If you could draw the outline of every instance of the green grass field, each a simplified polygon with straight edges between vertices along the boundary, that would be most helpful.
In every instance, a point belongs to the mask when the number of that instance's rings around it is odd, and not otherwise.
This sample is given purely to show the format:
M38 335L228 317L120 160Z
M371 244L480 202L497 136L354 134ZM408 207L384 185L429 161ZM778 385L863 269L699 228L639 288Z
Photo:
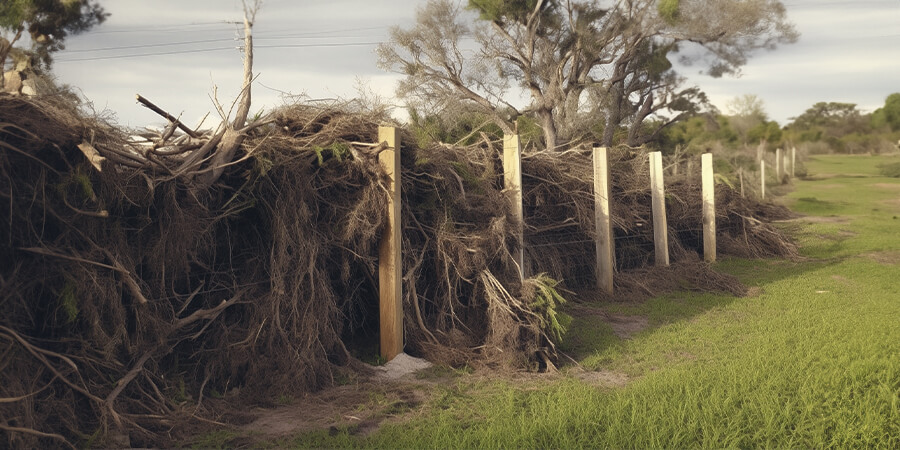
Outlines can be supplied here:
M522 448L846 447L900 448L900 217L900 179L879 176L878 164L897 162L899 157L818 156L806 162L811 179L794 181L794 190L780 200L801 213L815 217L784 224L802 246L804 261L724 259L717 268L736 275L757 294L742 298L708 294L674 293L639 304L602 305L608 312L642 318L648 326L628 339L619 338L607 323L588 317L575 317L563 348L578 359L581 367L570 367L555 377L520 377L506 380L463 374L433 388L433 395L416 410L382 425L374 434L362 437L351 428L303 434L277 444L296 447ZM610 384L591 381L612 374L623 382Z

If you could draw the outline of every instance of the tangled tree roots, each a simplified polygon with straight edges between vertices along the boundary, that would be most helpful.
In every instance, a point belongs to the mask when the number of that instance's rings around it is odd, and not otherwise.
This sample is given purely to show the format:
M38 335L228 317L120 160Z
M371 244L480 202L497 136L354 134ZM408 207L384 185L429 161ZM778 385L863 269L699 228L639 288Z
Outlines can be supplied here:
M247 398L266 399L331 383L340 371L357 369L358 341L373 340L377 331L377 248L385 223L385 177L377 161L377 125L385 116L299 104L276 111L272 124L251 131L236 159L215 182L203 189L162 169L186 156L159 154L151 167L133 167L115 162L130 146L121 130L82 117L65 102L5 97L0 102L0 201L5 212L0 228L0 426L10 446L85 445L167 445L167 431L187 417L215 417L203 399L239 390ZM404 322L406 351L452 364L475 363L536 367L554 364L554 341L562 330L555 313L561 301L554 278L571 285L592 283L593 218L588 158L583 152L537 153L524 158L528 273L545 273L521 282L512 255L517 243L495 143L463 148L436 145L418 149L409 135L401 130ZM642 155L622 151L614 162L614 208L618 266L622 272L643 267L653 249ZM756 256L790 254L793 249L778 232L753 217L753 206L723 189L718 195L721 249L737 254ZM685 256L699 252L699 210L696 189L675 183L669 210L673 254ZM109 158L96 169L77 146L86 141ZM720 277L703 286L737 292L728 279Z

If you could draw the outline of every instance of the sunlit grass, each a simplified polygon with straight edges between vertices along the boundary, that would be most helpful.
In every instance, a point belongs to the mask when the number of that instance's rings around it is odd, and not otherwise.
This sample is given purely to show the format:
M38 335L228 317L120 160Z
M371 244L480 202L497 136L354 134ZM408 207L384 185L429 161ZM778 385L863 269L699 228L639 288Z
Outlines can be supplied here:
M577 357L584 369L623 373L630 381L624 388L589 384L570 374L551 381L489 381L465 375L437 388L431 399L410 420L385 425L371 437L354 436L352 429L306 434L280 444L302 447L469 448L525 448L848 447L900 448L900 265L871 258L871 253L900 250L900 202L899 180L879 176L876 166L892 157L823 157L806 163L814 180L798 182L786 201L799 212L810 215L840 216L840 220L785 224L802 243L804 261L723 259L716 267L737 276L759 294L743 298L707 294L673 293L639 304L605 305L610 312L645 317L650 327L623 341L600 318L574 317L562 349ZM852 176L832 176L845 171Z

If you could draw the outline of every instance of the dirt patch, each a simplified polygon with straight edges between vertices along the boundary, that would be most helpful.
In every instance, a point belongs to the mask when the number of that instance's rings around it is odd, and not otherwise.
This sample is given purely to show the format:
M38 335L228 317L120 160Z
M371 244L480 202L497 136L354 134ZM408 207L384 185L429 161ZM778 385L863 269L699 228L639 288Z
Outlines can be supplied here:
M630 339L636 334L644 330L649 326L648 319L642 316L613 314L607 314L607 322L611 327L614 333L621 339Z
M238 429L246 436L237 440L259 442L271 441L314 430L331 430L348 429L352 434L367 435L377 430L384 421L399 417L423 404L429 397L430 385L426 383L386 383L381 381L336 387L305 395L291 404L272 409L256 408L248 412L255 419Z
M883 251L879 252L873 252L862 255L874 261L884 265L896 265L900 264L900 251Z
M883 201L883 203L895 208L900 207L900 198L896 199L892 199Z
M900 190L900 183L876 183L871 186L877 188L892 190Z
M746 295L747 298L752 298L759 297L763 292L762 288L758 287L759 286L756 286L748 288Z
M636 315L628 315L608 312L601 308L584 305L572 305L569 309L570 313L577 316L582 317L590 316L597 317L603 322L609 325L615 335L621 339L630 339L636 334L648 328L649 324L647 317Z
M791 223L795 223L799 222L806 223L845 223L850 220L845 217L837 216L804 216L796 218L780 221L777 222Z

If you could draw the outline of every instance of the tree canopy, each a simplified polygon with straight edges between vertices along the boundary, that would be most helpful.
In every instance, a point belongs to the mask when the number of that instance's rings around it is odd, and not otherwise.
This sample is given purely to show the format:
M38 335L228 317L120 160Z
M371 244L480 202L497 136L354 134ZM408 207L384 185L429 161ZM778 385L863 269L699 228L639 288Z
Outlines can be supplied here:
M886 127L893 131L900 131L900 93L893 93L888 96L885 101L885 105L881 108L877 109L872 115L872 125L877 128L882 128Z
M797 35L780 0L610 0L470 0L466 9L451 0L431 0L417 11L416 23L408 29L393 28L390 41L378 47L379 65L405 75L397 94L415 106L434 112L463 108L486 114L508 133L520 115L534 116L543 131L545 147L554 148L567 142L597 138L589 133L600 122L600 141L611 146L614 136L622 136L627 144L638 145L654 137L661 129L698 112L706 103L705 95L696 87L685 87L685 78L676 72L670 60L677 57L683 64L698 64L711 77L737 73L755 51L795 41ZM530 101L524 108L515 105L522 92ZM648 118L656 126L647 128Z
M103 22L108 15L96 0L3 0L0 4L0 28L8 37L0 37L4 42L0 41L0 66L1 68L12 46L16 44L26 31L30 37L31 48L23 51L23 54L33 56L39 66L49 67L52 61L52 53L64 48L64 41L70 35L81 33Z

